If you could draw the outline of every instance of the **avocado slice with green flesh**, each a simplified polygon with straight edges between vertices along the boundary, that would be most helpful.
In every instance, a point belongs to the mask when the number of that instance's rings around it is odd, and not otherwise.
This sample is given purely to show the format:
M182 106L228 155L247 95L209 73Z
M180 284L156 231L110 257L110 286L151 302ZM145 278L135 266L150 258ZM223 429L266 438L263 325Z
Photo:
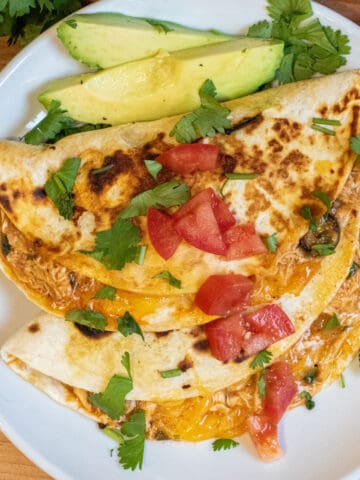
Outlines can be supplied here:
M204 31L188 28L169 21L140 18L128 16L118 13L97 13L95 14L77 14L70 17L57 28L58 36L71 55L77 60L92 67L107 68L127 62L144 58L154 55L162 48L170 52L198 46L219 43L235 37L213 31Z
M222 101L239 97L254 92L263 84L272 80L283 56L283 45L282 41L250 38L243 38L209 46L192 48L172 53L162 52L156 56L110 68L93 73L82 74L57 80L50 82L38 98L47 109L52 100L57 100L73 119L89 123L108 123L114 125L130 122L151 120L191 111L200 106L199 89L206 79L212 79L217 89L217 100Z

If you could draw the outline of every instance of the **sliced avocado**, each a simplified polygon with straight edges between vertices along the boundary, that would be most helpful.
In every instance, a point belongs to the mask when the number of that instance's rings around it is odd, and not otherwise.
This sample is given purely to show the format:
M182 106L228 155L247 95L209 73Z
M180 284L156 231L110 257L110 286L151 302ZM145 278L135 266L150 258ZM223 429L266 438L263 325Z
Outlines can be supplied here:
M211 31L204 31L191 29L169 21L140 18L128 16L118 13L97 13L95 14L79 14L71 16L58 27L58 36L71 55L77 60L92 67L107 68L127 62L151 56L157 53L161 48L170 52L198 46L223 42L235 37Z
M209 78L214 82L218 92L217 99L222 101L239 97L255 91L263 84L272 80L283 56L283 45L281 41L250 38L244 38L204 47L198 47L175 52L171 54L163 52L153 57L128 63L115 67L97 72L68 77L50 82L38 98L47 109L52 100L57 100L73 119L88 123L98 123L105 122L113 125L129 122L151 120L195 110L200 104L198 92L204 81Z

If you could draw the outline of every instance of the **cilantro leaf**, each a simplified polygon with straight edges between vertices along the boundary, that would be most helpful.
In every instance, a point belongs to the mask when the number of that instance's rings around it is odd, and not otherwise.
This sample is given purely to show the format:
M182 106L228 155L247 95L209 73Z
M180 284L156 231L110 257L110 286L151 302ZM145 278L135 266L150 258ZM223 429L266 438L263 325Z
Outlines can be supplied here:
M327 322L323 325L322 330L327 331L331 330L337 327L338 326L340 326L340 323L338 318L336 314L335 313L326 321Z
M201 106L192 112L185 115L179 120L170 133L170 136L175 136L178 143L190 143L194 141L198 138L207 136L211 137L215 136L216 132L224 133L226 128L231 128L231 123L228 117L230 111L227 107L223 106L215 99L216 93L216 89L214 83L208 78L200 88L199 93Z
M276 252L276 251L278 247L276 235L278 234L274 233L273 234L267 237L263 238L263 242L264 242L269 252Z
M154 179L156 182L158 173L162 170L163 167L164 166L155 160L145 160L144 162L147 169L150 174Z
M305 400L305 405L308 410L312 410L315 406L315 402L314 402L310 393L306 391L302 391L299 396Z
M141 336L144 341L144 336L142 331L140 327L136 321L129 312L126 311L123 317L118 317L117 321L118 323L118 329L121 334L126 337L132 334L137 334Z
M124 423L121 429L121 433L126 437L127 437L119 447L118 451L119 463L126 469L136 470L137 466L140 470L142 467L145 442L146 429L145 414L144 410L140 409L129 417L128 421Z
M262 350L256 355L250 364L250 367L254 369L257 367L264 368L264 365L270 362L273 354L270 352L266 350Z
M75 309L71 310L66 313L65 320L99 330L104 331L107 325L107 321L105 316L98 312L92 310L88 308L83 309Z
M325 244L319 244L313 245L312 244L311 249L316 252L321 256L327 256L331 255L335 253L336 245L335 243L329 243Z
M163 271L153 276L152 278L159 278L167 280L170 285L176 288L180 289L182 288L181 281L176 278L168 271Z
M140 240L140 229L131 223L133 222L118 217L111 229L102 231L96 233L95 246L94 251L86 251L82 250L81 253L88 255L100 262L108 269L120 270L124 267L126 263L135 261L139 250L138 244Z
M122 358L121 362L124 367L126 370L129 378L132 379L130 364L130 357L129 352L125 352L122 356Z
M71 158L66 160L63 166L57 172L52 174L45 184L45 189L46 193L51 199L58 209L61 216L68 220L72 219L74 206L72 191L78 171L80 167L81 161L79 158Z
M272 30L272 26L270 22L266 20L262 21L260 21L250 27L247 34L248 37L263 38L271 38Z
M237 446L240 444L232 439L217 439L212 443L212 447L213 451L228 450Z
M182 375L183 371L180 369L171 369L169 370L159 371L160 376L165 379L170 378L176 377Z
M312 193L312 196L318 199L325 205L327 212L329 212L331 208L331 201L327 194L323 192L319 191L316 191Z
M132 199L129 206L124 209L120 214L120 218L129 218L142 215L146 215L148 208L166 208L174 206L179 206L185 203L190 197L190 190L188 186L177 180L171 180L171 181L161 184L152 189L144 191Z
M317 228L317 223L315 219L312 214L311 208L308 206L302 206L300 210L300 214L304 219L309 220L309 227L310 231L314 232Z
M99 299L105 299L114 300L116 295L116 290L114 287L110 286L106 286L97 292L94 298Z
M310 0L268 0L268 5L267 9L270 17L275 20L278 20L282 18L289 22L295 18L299 17L303 20L310 17L313 13L313 12Z
M258 393L261 399L264 399L266 394L266 384L264 376L264 372L262 371L258 379L257 384Z
M360 155L360 134L356 135L358 136L352 137L350 139L350 143L352 151L358 155Z
M133 389L133 384L131 379L118 375L113 375L103 393L100 393L89 395L88 399L91 404L99 409L113 419L118 419L124 413L125 399L126 395Z

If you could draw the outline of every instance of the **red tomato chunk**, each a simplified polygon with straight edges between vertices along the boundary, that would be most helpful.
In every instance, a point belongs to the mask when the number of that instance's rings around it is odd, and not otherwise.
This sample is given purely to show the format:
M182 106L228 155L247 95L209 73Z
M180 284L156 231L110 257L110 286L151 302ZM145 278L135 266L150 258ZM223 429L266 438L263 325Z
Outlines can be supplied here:
M250 436L262 460L267 462L279 459L283 454L281 447L279 443L277 425L270 422L266 416L260 415L249 416L247 424Z
M205 171L215 169L219 151L219 150L217 145L197 143L195 144L188 144L176 146L157 157L157 161L163 165L180 174L189 174L198 171Z
M291 370L288 364L282 360L271 365L265 370L264 375L266 388L266 392L263 407L263 413L272 423L278 423L282 417L298 390L297 386L293 378Z
M211 351L214 357L221 361L225 361L237 358L241 360L253 355L266 348L282 338L286 337L294 332L293 324L283 310L277 304L271 304L248 312L236 313L228 317L217 319L205 325L205 330Z
M181 240L174 227L174 223L172 217L166 213L153 208L148 208L147 218L148 230L150 239L154 248L160 256L166 260L174 254Z
M213 275L208 278L199 289L195 298L195 303L201 310L210 315L228 315L237 310L242 310L249 305L250 298L254 284L253 280L242 275L230 274L225 275Z
M226 256L227 260L236 260L259 254L266 253L267 249L261 238L256 232L254 224L245 224L243 225L238 225L231 228L224 233L224 240L227 247Z

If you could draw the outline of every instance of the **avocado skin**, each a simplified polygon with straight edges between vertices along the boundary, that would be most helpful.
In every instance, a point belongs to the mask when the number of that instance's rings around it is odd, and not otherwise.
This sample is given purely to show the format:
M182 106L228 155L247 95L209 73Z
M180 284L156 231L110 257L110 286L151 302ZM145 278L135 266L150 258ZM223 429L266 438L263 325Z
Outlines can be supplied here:
M106 68L155 55L161 48L170 52L203 45L218 43L229 40L235 36L209 31L191 29L172 22L127 16L119 13L96 13L94 14L77 14L70 17L61 23L57 30L58 36L65 47L75 59L93 68Z
M212 79L217 89L217 100L222 101L236 98L254 92L262 85L272 80L283 56L283 45L282 41L244 38L204 47L198 47L175 52L171 54L163 52L153 57L128 63L94 73L83 74L52 81L39 96L39 100L47 109L52 100L57 100L73 119L89 123L99 123L104 122L114 125L131 122L153 120L194 110L200 106L199 89L206 79Z

